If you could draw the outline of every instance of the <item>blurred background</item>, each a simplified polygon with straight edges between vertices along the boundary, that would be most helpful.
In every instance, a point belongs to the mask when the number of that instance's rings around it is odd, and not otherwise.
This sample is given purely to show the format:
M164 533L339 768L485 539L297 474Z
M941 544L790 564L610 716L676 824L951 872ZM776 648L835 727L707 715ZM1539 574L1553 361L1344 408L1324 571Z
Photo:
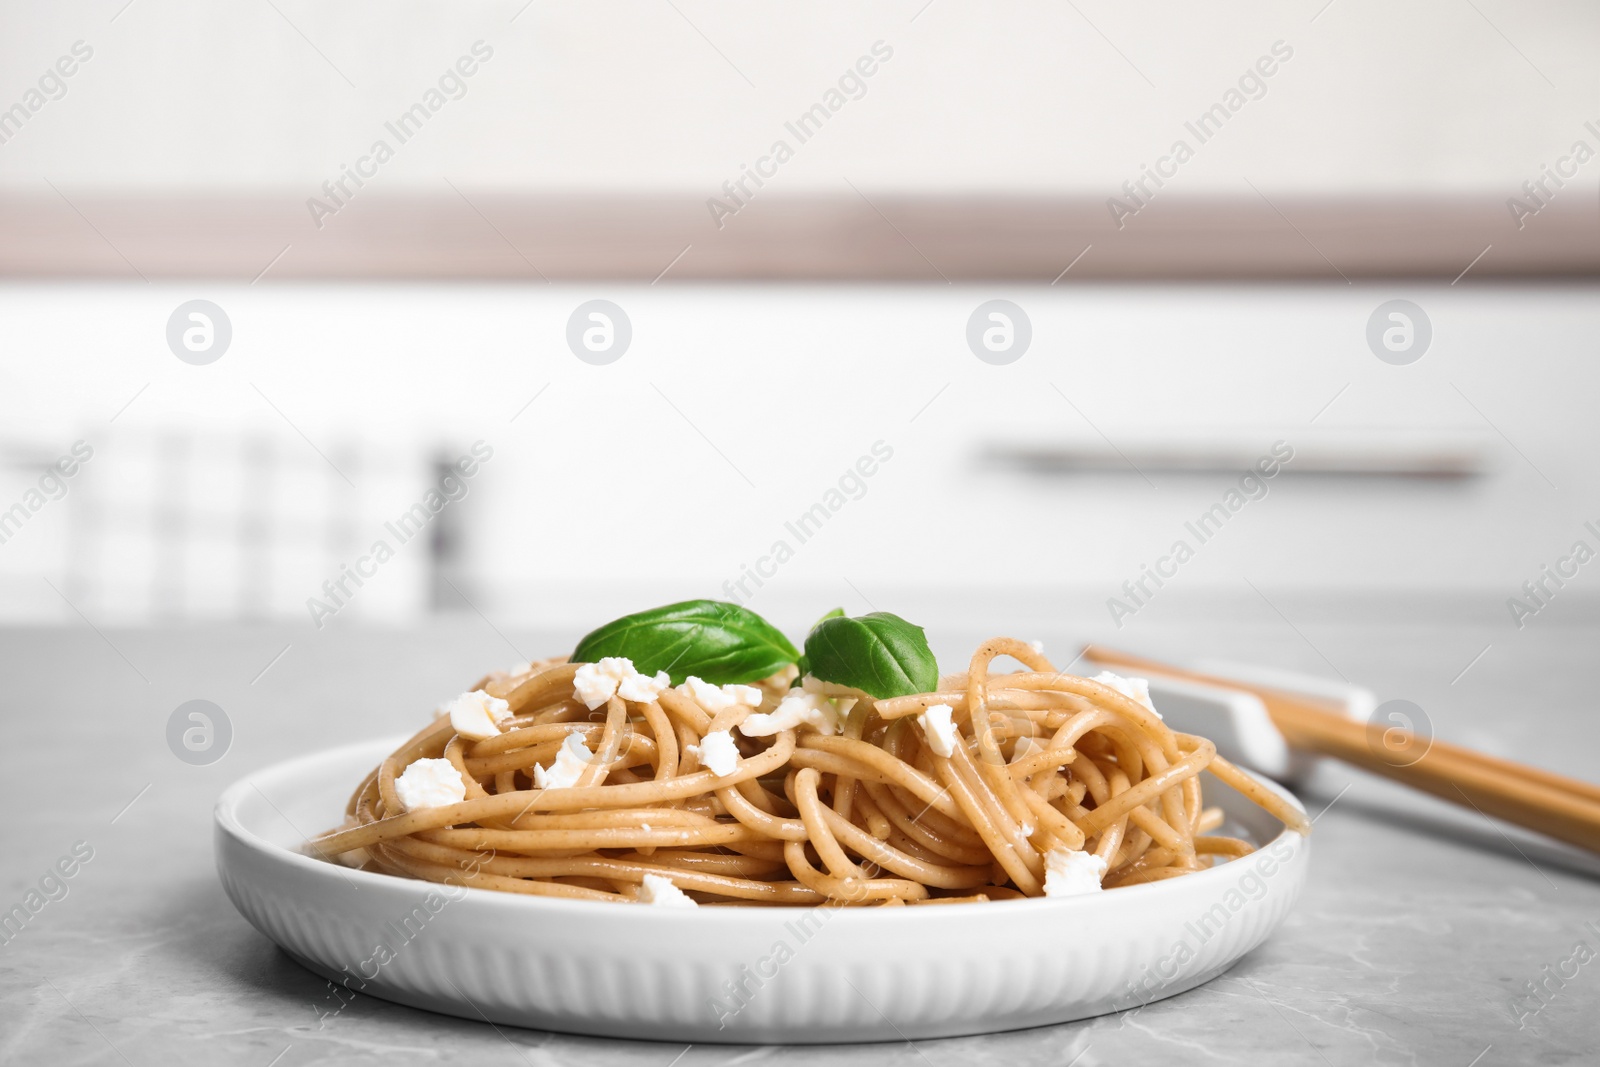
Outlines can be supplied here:
M1178 663L1217 659L1357 687L1376 757L1394 725L1592 782L1600 584L1600 6L1575 0L1291 0L1287 2L542 0L90 0L66 5L0 0L0 715L10 744L0 803L30 816L9 829L0 916L80 837L103 855L0 961L1 1061L216 1063L399 1062L480 1039L546 1062L619 1062L620 1047L415 1016L365 998L323 1032L323 985L239 921L212 874L212 802L227 783L271 762L411 729L487 670L570 650L580 634L621 614L696 596L740 601L797 637L827 609L894 611L922 625L947 671L996 633L1037 641L1064 668L1086 639ZM1127 1062L1159 1043L1220 1062L1470 1064L1592 1061L1593 985L1568 973L1597 913L1594 856L1328 761L1293 786L1316 817L1317 874L1294 916L1223 985L1084 1027L981 1039L1011 1062ZM639 1062L729 1062L713 1050L638 1045ZM63 788L62 751L92 769Z
M1600 240L1600 13L1590 4L1324 2L1232 6L903 2L781 6L720 3L196 3L112 0L105 4L0 6L0 620L126 626L249 619L301 626L404 625L449 612L509 625L582 627L659 600L705 595L740 600L798 627L836 603L1050 622L1069 612L1109 631L1224 603L1420 605L1516 628L1515 597L1544 618L1589 610L1583 570L1525 593L1581 540L1600 549L1596 472ZM611 348L583 347L597 324ZM1245 473L1276 455L1272 477Z

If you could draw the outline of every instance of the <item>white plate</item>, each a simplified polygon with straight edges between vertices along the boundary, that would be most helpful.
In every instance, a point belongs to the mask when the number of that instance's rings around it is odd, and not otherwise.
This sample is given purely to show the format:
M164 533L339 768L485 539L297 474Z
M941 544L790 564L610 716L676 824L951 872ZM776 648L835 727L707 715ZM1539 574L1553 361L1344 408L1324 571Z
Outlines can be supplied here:
M219 878L236 907L251 923L311 970L366 994L461 1017L573 1033L692 1042L849 1042L962 1035L1060 1023L1123 1009L1183 992L1220 974L1269 935L1291 909L1306 879L1309 843L1213 779L1206 780L1207 802L1224 807L1235 829L1269 844L1256 855L1187 877L1080 897L894 909L739 908L672 909L544 898L453 887L347 869L297 852L305 837L337 824L353 786L402 740L342 747L260 770L229 787L216 808L215 845Z

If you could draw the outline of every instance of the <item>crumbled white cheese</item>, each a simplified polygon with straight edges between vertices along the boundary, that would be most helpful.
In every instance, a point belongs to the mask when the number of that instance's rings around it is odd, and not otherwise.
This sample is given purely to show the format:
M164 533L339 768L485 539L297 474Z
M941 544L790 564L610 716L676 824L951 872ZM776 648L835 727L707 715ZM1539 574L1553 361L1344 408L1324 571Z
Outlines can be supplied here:
M1044 892L1047 897L1068 896L1102 891L1101 881L1107 870L1106 861L1092 853L1086 851L1057 848L1045 854L1046 874Z
M1042 656L1044 653L1044 643L1040 640L1031 640L1026 643L1037 654Z
M732 684L719 686L708 683L695 676L689 676L684 683L676 688L677 693L695 701L706 711L714 714L737 704L754 708L761 704L762 692L754 686Z
M653 905L669 907L698 907L697 903L674 884L668 876L645 873L643 877L639 897L641 902Z
M945 704L934 704L916 716L930 749L938 756L948 758L952 756L959 741L959 734L952 720L952 706Z
M466 797L466 784L450 760L439 758L425 758L413 761L395 781L395 792L400 803L406 812L461 803Z
M826 736L837 733L856 702L855 698L844 698L836 701L816 692L790 690L772 713L755 713L747 716L739 726L741 732L748 737L764 737L804 725L810 726Z
M722 686L723 692L727 694L733 703L754 708L760 706L763 696L762 690L755 686L732 684Z
M615 694L620 680L618 676L619 672L611 669L614 664L627 663L631 671L631 662L617 659L603 659L596 663L585 664L579 667L574 678L574 693L591 711L605 704Z
M619 682L617 693L624 700L643 703L655 700L663 690L670 686L670 678L666 671L660 671L652 677L636 671L631 672Z
M532 662L522 662L513 665L504 672L511 676L514 677L529 673L532 669Z
M568 734L549 769L536 765L533 770L535 786L541 789L571 788L592 759L593 755L578 732Z
M1147 679L1135 677L1123 677L1107 671L1102 671L1091 680L1106 686L1141 704L1161 718L1160 714L1154 707L1149 694L1149 684Z
M1025 822L1019 824L1019 833L1025 838L1031 838L1036 829L1030 824Z
M456 733L470 740L481 740L498 735L500 731L498 724L511 717L509 706L505 700L493 697L481 689L460 695L448 705L451 724Z
M614 695L636 702L653 701L671 682L666 672L658 672L654 677L643 675L636 670L631 660L621 657L606 657L595 663L582 665L574 676L574 694L591 710L601 707Z
M698 749L697 757L701 763L719 777L733 774L737 769L739 758L739 752L728 730L708 732L702 739Z
M675 691L699 704L704 710L714 713L728 706L729 702L721 687L708 683L696 676L688 676L683 684L675 687Z

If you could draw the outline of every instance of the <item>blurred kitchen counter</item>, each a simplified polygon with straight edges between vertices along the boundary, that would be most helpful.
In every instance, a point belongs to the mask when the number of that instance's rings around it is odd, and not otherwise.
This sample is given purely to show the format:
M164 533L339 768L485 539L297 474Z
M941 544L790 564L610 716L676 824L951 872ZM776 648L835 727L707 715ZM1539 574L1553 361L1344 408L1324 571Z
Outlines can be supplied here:
M175 631L15 630L0 633L0 714L8 743L0 800L10 812L0 904L9 909L81 840L94 856L0 953L0 1062L304 1065L457 1061L539 1064L718 1065L772 1058L787 1063L1095 1065L1170 1058L1188 1063L1473 1064L1593 1062L1600 963L1571 964L1577 944L1600 950L1600 875L1572 854L1360 774L1325 766L1302 793L1316 820L1312 884L1284 927L1230 972L1198 990L1135 1012L1031 1031L902 1045L813 1048L680 1047L508 1029L422 1012L364 996L319 1026L328 990L236 915L212 873L211 805L235 777L303 751L406 730L488 668L569 647L576 633L504 632L470 612L415 631L222 626ZM1591 716L1600 673L1595 622L1534 619L1522 632L1488 616L1464 617L1407 596L1383 619L1258 608L1145 621L1116 634L1090 619L1026 631L1063 660L1088 636L1165 656L1228 656L1347 678L1422 706L1439 736L1594 780L1600 740ZM183 764L166 747L168 716L188 699L209 699L225 710L234 733L226 757L205 768ZM947 669L988 633L929 626Z

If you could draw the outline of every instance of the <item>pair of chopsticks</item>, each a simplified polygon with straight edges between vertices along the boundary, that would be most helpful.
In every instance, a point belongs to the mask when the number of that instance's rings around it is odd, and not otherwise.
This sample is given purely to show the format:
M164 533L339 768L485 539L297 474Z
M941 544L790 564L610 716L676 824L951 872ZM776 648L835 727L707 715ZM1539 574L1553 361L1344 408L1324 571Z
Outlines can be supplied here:
M1291 748L1330 757L1487 815L1491 815L1600 854L1600 787L1403 730L1353 721L1311 698L1183 669L1091 644L1082 655L1095 662L1252 693L1260 699Z

